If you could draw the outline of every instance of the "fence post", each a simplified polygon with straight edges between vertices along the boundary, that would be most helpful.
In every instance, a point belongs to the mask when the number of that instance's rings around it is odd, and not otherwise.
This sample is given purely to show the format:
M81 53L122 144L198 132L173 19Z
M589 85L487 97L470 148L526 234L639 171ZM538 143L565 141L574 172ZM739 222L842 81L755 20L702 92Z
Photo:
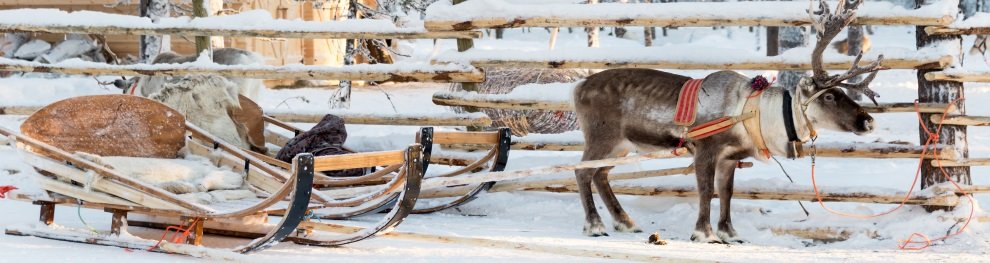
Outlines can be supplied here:
M161 52L170 50L170 36L166 35L145 35L140 37L139 44L139 60L142 62L150 63L152 58L156 57ZM140 0L139 9L139 15L142 17L148 17L155 21L162 17L169 17L169 4L168 0Z
M193 0L193 17L207 17L208 15L207 8L204 0ZM195 39L196 54L198 55L202 53L204 50L208 50L210 47L210 36L196 36Z
M457 39L457 46L459 52L463 52L473 48L473 39ZM473 92L478 92L480 87L475 83L461 83L461 86L464 91ZM468 126L467 129L469 131L481 131L485 127L479 126ZM479 112L479 109L475 107L464 107L465 112ZM466 1L467 0L452 0L452 3L456 5ZM501 34L499 31L497 34Z
M964 97L964 90L963 83L951 81L929 81L924 78L925 73L939 70L933 66L919 68L917 72L918 88L918 98L920 103L950 103L959 98ZM929 162L922 162L921 171L921 190L948 180L942 173L943 168L948 176L960 184L972 184L970 176L970 167L966 166L960 167L935 167ZM932 143L952 145L962 154L962 158L969 158L966 126L944 125L938 135L938 140ZM923 26L917 26L916 31L917 48L923 48L931 44L944 41L950 41L961 42L961 36L949 35L934 36L926 34ZM920 115L925 126L933 132L938 124L930 120L932 113L924 113ZM924 127L919 125L920 141L923 146L931 137ZM965 104L960 102L958 109L958 114L965 114ZM943 207L931 207L925 206L926 210L931 211L942 209L952 209ZM926 0L916 0L916 8L920 8Z

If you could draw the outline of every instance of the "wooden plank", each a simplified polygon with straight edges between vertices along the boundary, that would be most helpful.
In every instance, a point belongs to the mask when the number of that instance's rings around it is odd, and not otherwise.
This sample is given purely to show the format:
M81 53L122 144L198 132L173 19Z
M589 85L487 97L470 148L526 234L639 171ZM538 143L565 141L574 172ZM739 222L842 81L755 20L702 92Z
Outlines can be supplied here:
M811 61L796 63L791 63L771 60L761 61L731 63L703 61L657 60L646 60L638 59L634 61L626 61L613 59L561 60L506 59L491 57L479 58L470 58L465 61L456 60L467 63L480 68L503 67L508 68L557 69L603 69L626 68L670 69L691 70L708 70L713 69L736 70L806 70L811 69ZM954 56L947 55L934 59L902 58L884 58L883 66L894 69L944 68L954 62ZM824 62L823 67L827 69L848 69L851 65L851 58L849 61L833 62ZM434 63L443 63L456 61L441 58L434 60ZM875 58L864 58L861 63L871 63Z
M983 27L961 28L954 28L950 26L929 26L925 28L925 32L930 35L990 35L990 27Z
M481 38L483 32L477 31L438 31L416 32L360 32L327 30L317 31L287 31L260 29L251 30L239 29L208 29L192 27L174 27L152 28L109 26L88 26L54 25L6 24L0 24L0 32L22 32L68 34L130 35L170 35L180 37L215 36L222 37L282 38L311 39L466 39Z
M509 99L499 96L499 94L466 94L456 93L440 92L433 95L433 104L447 106L467 106L483 108L505 109L518 110L542 110L565 111L574 111L574 106L570 100L564 100L516 99ZM943 113L947 104L939 103L921 103L916 110L914 103L908 102L902 103L880 103L878 106L871 103L864 103L860 104L868 113L891 113L914 112L918 111L926 113ZM954 111L950 108L950 112Z
M499 134L498 132L445 132L442 131L433 133L433 143L438 144L452 144L456 143L471 144L492 144L490 145L498 144Z
M145 64L125 65L111 65L96 63L81 65L44 64L33 62L24 62L0 58L0 70L5 71L51 73L86 75L109 75L132 76L148 75L159 76L179 76L191 74L214 74L223 76L262 79L329 80L361 80L385 82L437 82L441 83L456 82L483 82L485 73L475 68L466 68L454 70L448 70L441 67L434 69L405 69L396 64L357 65L336 67L320 66L302 66L298 65L278 66L198 66L178 64L167 64L149 65Z
M736 2L702 3L697 2L683 3L663 3L659 4L641 3L607 4L588 6L577 4L548 4L534 5L521 4L507 7L495 13L478 11L486 2L474 5L463 7L455 5L432 8L425 21L425 27L429 30L455 30L532 27L708 27L735 26L808 26L811 22L806 10L810 6L806 3L762 3ZM889 8L897 8L888 3L871 3L859 11L853 23L857 25L950 25L955 19L955 13L947 11L946 4L936 3L924 10L890 13ZM748 12L741 13L737 10L753 10ZM559 12L563 9L570 12Z
M376 115L345 113L328 112L343 118L347 124L386 125L432 126L490 126L492 122L487 116L472 114L451 114L435 116L433 115L416 115L408 114L387 116L389 115ZM309 123L317 123L322 119L325 114L279 113L270 113L269 115L286 122Z
M948 116L943 119L941 114L933 114L930 118L931 122L936 124L940 122L944 125L951 125L974 126L990 126L990 117L986 116L979 116L957 115L952 115Z
M990 158L965 158L967 159L951 160L931 160L930 162L932 166L937 167L960 167L983 166L990 166Z
M835 227L817 227L791 228L775 226L767 228L776 236L789 235L811 240L828 242L843 241L849 239L852 235L861 233L873 239L877 239L881 237L876 230Z
M955 72L936 71L932 72L928 72L924 74L925 79L931 81L944 81L967 82L990 82L990 72L979 71L967 72Z
M114 181L98 179L88 183L87 176L84 171L66 166L65 165L43 157L31 154L25 154L20 157L28 164L38 169L52 173L58 176L63 177L81 184L89 183L92 189L111 194L134 203L151 208L183 211L188 210L182 207L129 187Z
M35 180L45 190L61 194L86 201L118 205L127 206L133 206L138 205L131 202L124 200L99 192L89 192L79 187L45 177L46 176L38 175Z
M698 193L693 186L689 187L676 187L664 186L658 187L636 186L612 185L612 189L616 194L646 196L687 197L696 197ZM827 192L823 191L819 194L825 202L852 202L886 204L900 204L904 199L903 194L885 195L861 192L853 193ZM780 192L749 190L737 187L733 193L733 198L756 200L796 200L817 202L816 194L811 191L795 192ZM908 198L905 204L918 205L941 206L956 206L959 202L959 197L953 194L932 197L917 195ZM550 186L539 189L529 189L533 191L558 192L567 193L577 192L577 185L568 185L566 186Z
M919 158L924 149L919 146L909 145L877 143L843 144L823 143L817 145L817 157L824 157L851 158ZM584 147L584 141L572 141L550 140L543 142L536 140L524 138L519 138L511 142L511 149L516 150L561 151L583 151ZM961 155L953 147L945 146L940 146L940 158L949 160L960 158ZM458 144L445 146L454 149L479 150L488 148L477 145L459 145ZM805 156L812 154L810 144L803 145L803 153ZM691 156L689 153L683 157Z
M402 163L404 162L404 151L384 151L378 152L360 153L315 157L314 164L315 172L329 171L334 170L344 170L348 169L380 166L384 166Z

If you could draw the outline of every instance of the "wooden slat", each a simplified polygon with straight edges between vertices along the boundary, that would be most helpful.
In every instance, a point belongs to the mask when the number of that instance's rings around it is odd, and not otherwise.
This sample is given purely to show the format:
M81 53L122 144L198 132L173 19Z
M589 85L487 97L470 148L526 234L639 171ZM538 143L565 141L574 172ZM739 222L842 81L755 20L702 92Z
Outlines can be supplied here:
M395 70L374 70L375 67L393 68L393 65L365 65L334 67L320 66L255 66L251 67L239 66L226 66L204 67L178 64L158 65L151 67L147 65L107 65L94 63L88 66L66 66L58 64L46 64L8 60L0 58L0 70L5 71L72 74L83 75L109 75L132 76L146 75L163 76L179 76L191 74L215 74L224 76L263 79L353 80L409 82L480 82L484 80L484 73L477 69L455 70L408 70L396 68Z
M404 151L382 151L378 152L361 153L327 156L319 156L315 158L314 163L315 171L318 172L336 170L340 170L380 166L384 166L403 163L404 159Z
M480 68L500 67L513 68L554 69L603 69L626 68L672 69L689 70L709 70L714 69L737 70L806 70L811 69L811 62L789 63L774 61L763 61L730 63L703 61L654 60L650 61L643 60L627 61L610 59L594 60L543 60L521 59L503 59L491 57L493 58L472 58L465 62ZM883 66L894 69L942 68L951 64L954 59L952 55L946 55L936 59L900 58L884 58ZM848 69L851 65L851 59L848 61L823 63L823 67L827 69ZM861 63L872 63L874 58L864 58ZM450 62L455 60L438 59L434 63Z
M935 114L930 117L932 122L937 123L941 122L942 124L947 125L954 125L977 126L990 126L990 117L986 116L976 116L956 115L952 115L948 116L943 120L941 114Z
M91 202L96 202L103 203L126 206L135 206L136 204L99 192L88 192L84 189L80 187L54 180L44 176L39 176L34 179L43 189L75 198Z
M925 78L930 81L945 81L968 82L990 82L990 72L981 72L977 71L973 72L951 72L937 71L935 72L929 72L925 74Z
M433 132L433 143L438 144L454 144L458 143L469 144L498 144L499 134L498 132Z
M491 125L491 119L486 116L471 114L453 114L436 116L426 115L416 115L408 114L388 116L346 113L330 112L332 114L337 115L344 119L347 124L388 125L432 126L487 126ZM286 122L309 123L317 123L323 118L324 114L307 114L285 113L270 113L269 115Z
M311 31L307 32L268 30L207 29L191 27L143 28L130 27L104 26L31 25L17 24L0 24L0 32L21 32L44 33L71 34L127 35L166 35L190 37L201 36L236 37L279 38L320 39L467 39L480 38L483 34L479 31L439 31L417 32L359 32L337 31Z
M768 3L736 2L724 2L652 3L600 4L592 6L569 3L553 4L539 4L521 3L504 7L493 12L484 12L482 8L495 3L478 0L480 3L445 6L441 5L431 9L426 18L425 27L430 30L460 30L492 28L545 27L603 27L607 26L678 27L755 26L808 26L812 21L806 10L810 7L807 3L772 2ZM955 20L955 9L946 8L950 4L938 3L915 10L891 13L889 9L897 7L888 3L870 3L857 10L857 16L853 23L857 25L948 25ZM830 7L836 6L835 2L829 2ZM753 10L748 12L739 12L739 10Z
M871 143L855 144L833 144L828 143L817 145L817 157L860 158L919 158L923 150L923 147L911 145ZM518 139L511 142L511 149L518 150L559 151L583 151L584 147L584 141L564 141L544 142L528 139ZM949 160L958 158L962 155L957 152L954 147L946 146L940 146L940 158ZM459 149L478 150L487 148L474 145L449 145L448 148ZM804 155L811 155L811 150L810 144L803 145ZM689 154L684 157L691 156Z
M617 194L647 196L688 197L694 197L698 194L694 187L670 187L664 186L658 187L612 185L612 189ZM904 199L903 194L886 195L867 193L820 192L822 199L827 202L852 202L886 204L900 204ZM756 200L786 200L817 201L815 193L810 191L802 192L775 192L740 189L737 187L733 194L733 198ZM915 196L909 197L905 204L918 205L947 206L956 206L959 202L959 197L955 195L943 195L935 197ZM534 191L559 192L577 192L577 186L553 186L540 189L534 189Z
M950 160L931 160L931 165L937 167L952 167L975 166L986 166L990 165L990 158L966 158L968 159Z
M92 189L112 194L125 200L151 208L183 211L187 209L169 202L164 201L160 199L145 193L109 180L95 180L89 184ZM31 154L25 154L21 156L28 164L39 169L50 172L76 182L83 184L87 183L85 172L77 169L71 168L43 157Z
M434 94L433 99L434 104L446 106L466 106L482 108L507 109L516 110L542 110L565 111L573 111L574 107L571 101L530 99L509 99L500 97L496 94L490 94L491 96L486 96L487 94L478 94L464 95L453 93L442 92ZM904 103L880 103L878 106L871 103L864 103L860 104L868 113L890 113L915 112L916 110L914 103L906 102ZM945 111L946 104L936 103L920 103L917 110L923 113L941 113ZM953 108L948 112L954 112Z
M796 20L749 17L741 17L729 19L710 19L702 18L692 19L670 18L608 19L572 19L552 17L533 17L535 18L515 19L497 18L462 20L426 20L425 25L428 30L465 30L495 28L542 27L630 26L663 27L702 27L725 26L806 26L810 24L809 20L805 19ZM954 17L949 15L939 18L909 17L858 17L853 24L866 25L945 25L953 21Z
M925 32L931 35L990 35L990 27L959 28L956 28L944 26L929 26L925 28Z

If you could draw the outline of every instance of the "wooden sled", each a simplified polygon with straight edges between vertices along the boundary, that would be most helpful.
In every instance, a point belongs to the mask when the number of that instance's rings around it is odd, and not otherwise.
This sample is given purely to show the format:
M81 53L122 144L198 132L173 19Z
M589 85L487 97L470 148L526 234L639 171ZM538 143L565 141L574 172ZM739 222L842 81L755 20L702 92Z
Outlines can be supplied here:
M202 248L164 242L151 247L152 240L120 236L127 226L127 213L134 213L190 222L191 235L187 242L195 246L201 244L204 225L213 221L258 216L265 218L268 213L277 212L284 215L277 225L270 225L266 234L230 251L238 253L248 253L263 250L288 237L299 243L334 246L356 242L395 227L414 207L422 175L422 147L414 144L403 151L394 151L321 157L304 154L297 155L287 170L275 168L244 151L226 143L185 122L181 114L155 101L129 95L105 95L72 98L49 105L28 118L21 127L23 135L0 127L0 135L15 138L18 148L25 150L24 159L39 171L38 183L51 195L47 197L16 195L18 199L30 201L41 206L41 221L45 226L54 223L54 205L68 205L100 209L114 213L110 234L66 231L58 227L7 227L6 234L35 236L45 238L165 252L204 256ZM402 190L391 214L374 227L346 235L311 235L319 239L300 236L299 225L308 220L311 209L364 202L362 198L331 200L314 191L312 185L315 172L372 166L398 166L401 171L394 187ZM184 199L157 186L142 182L118 170L74 153L83 152L98 156L118 156L175 159L185 147L188 154L206 157L217 165L228 166L244 175L244 186L257 194L253 199L221 203L201 204Z
M444 164L456 163L464 166L463 168L436 176L443 177L450 177L477 172L485 168L489 171L504 171L508 158L509 147L511 143L511 131L507 128L502 128L494 132L434 132L432 127L423 127L417 135L416 142L423 146L423 172L427 170L431 161L433 144L469 144L489 149L485 156L476 160L458 160ZM378 172L360 177L340 178L331 178L317 173L314 184L317 188L328 190L338 189L348 187L377 186L389 184L389 175L390 167L383 167ZM375 200L366 203L362 203L350 210L332 213L319 213L318 217L322 219L343 219L386 210L393 205L398 198L398 193L389 193L385 195L377 194ZM494 182L487 182L479 185L465 195L440 204L415 209L411 213L430 213L458 206L474 199L478 194L491 188ZM285 145L291 138L273 130L264 130L263 137L266 142L281 147ZM271 126L285 130L295 135L299 135L304 131L270 116L263 116L263 120ZM267 155L251 152L256 157L275 166L288 169L290 165L274 158L275 151L269 151ZM240 103L243 111L256 112L263 112L261 108L251 100L241 96ZM248 120L247 125L253 127L264 127L264 125Z

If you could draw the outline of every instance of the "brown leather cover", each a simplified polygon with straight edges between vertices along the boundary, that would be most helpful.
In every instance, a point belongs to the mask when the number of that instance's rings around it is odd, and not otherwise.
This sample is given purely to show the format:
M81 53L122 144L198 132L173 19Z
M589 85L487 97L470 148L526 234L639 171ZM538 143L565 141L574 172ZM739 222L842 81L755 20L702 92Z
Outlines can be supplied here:
M178 151L185 145L185 119L181 114L165 105L149 99L128 95L97 95L71 98L56 102L43 108L29 117L20 127L23 134L71 153L84 152L105 156L120 156L162 158L178 158Z

